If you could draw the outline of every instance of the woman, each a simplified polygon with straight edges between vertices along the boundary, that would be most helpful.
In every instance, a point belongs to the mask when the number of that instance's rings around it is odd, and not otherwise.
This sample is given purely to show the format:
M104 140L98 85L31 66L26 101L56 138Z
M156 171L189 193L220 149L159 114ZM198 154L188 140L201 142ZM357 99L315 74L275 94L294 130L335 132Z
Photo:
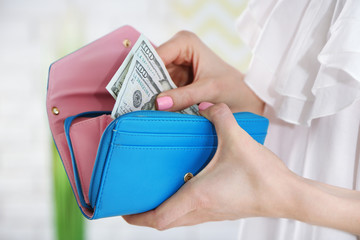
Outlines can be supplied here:
M157 99L158 110L176 111L198 103L201 114L214 123L219 139L218 149L213 159L205 169L187 183L174 195L153 211L124 217L129 223L163 229L186 225L192 225L208 221L230 220L244 218L241 223L240 239L355 239L360 233L360 76L360 2L355 0L323 1L314 0L292 1L274 1L252 1L238 22L239 31L254 53L249 71L245 76L221 60L192 33L182 31L157 49L178 88L160 94ZM265 147L257 143L237 125L231 112L248 111L263 115L271 120ZM286 219L253 218L248 217L266 217Z

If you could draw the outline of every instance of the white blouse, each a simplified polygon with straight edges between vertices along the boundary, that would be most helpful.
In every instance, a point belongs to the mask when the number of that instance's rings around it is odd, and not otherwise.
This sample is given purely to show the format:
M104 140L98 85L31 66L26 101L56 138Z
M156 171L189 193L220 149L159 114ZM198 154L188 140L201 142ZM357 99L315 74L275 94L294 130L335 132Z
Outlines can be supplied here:
M304 177L345 188L360 190L360 0L252 0L238 21L237 26L240 35L253 51L253 58L245 79L248 85L266 104L265 116L270 120L269 130L265 145L281 158L293 172ZM315 226L292 220L285 219L252 218L241 220L239 239L261 240L266 239L288 239L324 240L334 239L349 240L360 239L355 236L338 230Z

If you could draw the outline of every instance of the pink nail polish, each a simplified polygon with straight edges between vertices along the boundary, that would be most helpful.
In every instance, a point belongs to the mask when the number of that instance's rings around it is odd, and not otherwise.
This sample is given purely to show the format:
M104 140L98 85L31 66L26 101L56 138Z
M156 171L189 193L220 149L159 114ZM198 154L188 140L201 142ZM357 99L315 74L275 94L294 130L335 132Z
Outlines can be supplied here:
M198 107L199 107L199 110L202 111L213 105L215 105L209 102L201 102Z
M172 98L168 96L163 96L165 97L160 97L156 99L157 103L157 106L158 110L165 110L169 109L173 106L173 102Z

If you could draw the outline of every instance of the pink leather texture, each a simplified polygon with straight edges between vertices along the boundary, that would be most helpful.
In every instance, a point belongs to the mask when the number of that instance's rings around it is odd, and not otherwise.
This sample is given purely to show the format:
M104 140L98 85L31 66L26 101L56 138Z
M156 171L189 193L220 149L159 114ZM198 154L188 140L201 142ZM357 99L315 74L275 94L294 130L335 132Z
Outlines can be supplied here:
M102 135L104 131L108 125L112 120L111 115L103 115L98 117L85 119L80 119L70 127L70 136L72 140L72 145L75 157L80 180L85 201L88 204L90 204L89 197L89 188L94 165L99 143Z
M124 26L114 31L53 63L50 68L48 79L47 101L46 105L49 122L52 134L58 150L59 151L70 182L78 202L79 202L75 183L72 163L64 131L64 120L68 117L84 112L91 111L111 111L115 102L113 98L107 91L105 87L117 70L140 35L136 30L129 26ZM96 118L92 121L86 120L82 123L79 122L71 127L71 136L77 138L81 138L80 131L92 130L91 137L86 138L86 145L80 145L81 139L73 142L78 144L74 147L82 185L85 193L85 198L88 203L88 192L90 180L92 172L92 164L84 164L83 161L95 160L97 148L101 135L99 131L104 130L110 119L104 116ZM82 207L82 211L89 217L93 215L92 211ZM127 47L123 44L124 40L129 40L132 44ZM54 114L53 108L58 108L57 114ZM92 125L96 125L93 130ZM84 151L87 155L82 155Z

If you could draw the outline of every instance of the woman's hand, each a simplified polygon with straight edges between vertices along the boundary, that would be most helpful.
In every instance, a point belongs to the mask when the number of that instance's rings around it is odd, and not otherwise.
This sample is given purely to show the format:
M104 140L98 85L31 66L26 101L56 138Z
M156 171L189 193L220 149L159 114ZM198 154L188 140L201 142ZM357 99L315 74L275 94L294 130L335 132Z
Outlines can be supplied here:
M194 33L183 31L178 33L170 40L157 48L157 52L164 62L174 82L179 88L167 91L159 95L157 99L157 110L177 111L201 102L224 103L228 105L233 112L247 111L259 114L262 114L264 104L248 87L243 81L244 75L222 60L209 49Z
M165 229L177 226L192 225L209 221L230 220L255 216L276 216L281 217L285 215L287 193L291 192L289 188L292 181L296 181L296 178L274 154L253 139L238 125L229 108L224 104L218 104L200 112L214 124L218 135L218 149L210 163L197 175L189 181L177 192L156 209L142 214L124 216L125 220L132 224L153 227L159 229ZM199 109L201 110L210 104L200 104Z
M291 172L276 155L254 140L238 125L229 108L224 104L217 104L213 106L207 103L201 103L199 107L200 113L214 123L218 137L218 149L210 163L198 174L186 183L171 197L154 210L139 214L124 216L125 220L131 224L151 227L162 230L178 226L193 225L209 221L230 220L249 217L262 216L294 219L309 223L338 229L360 235L360 192L332 186L300 177Z

